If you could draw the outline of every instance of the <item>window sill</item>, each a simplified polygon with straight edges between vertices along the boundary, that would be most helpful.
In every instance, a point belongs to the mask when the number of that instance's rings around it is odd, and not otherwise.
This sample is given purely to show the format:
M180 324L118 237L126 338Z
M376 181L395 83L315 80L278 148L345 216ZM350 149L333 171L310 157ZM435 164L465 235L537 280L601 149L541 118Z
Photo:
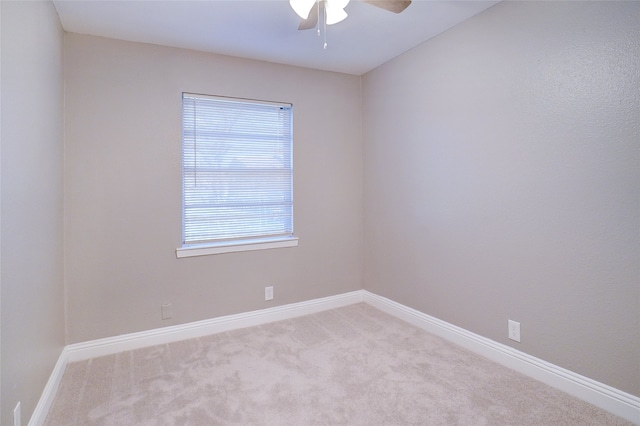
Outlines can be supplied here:
M176 249L176 254L177 258L200 256L236 252L260 250L298 246L298 237L280 237L278 238L250 239L217 243L202 244L198 245L185 246Z

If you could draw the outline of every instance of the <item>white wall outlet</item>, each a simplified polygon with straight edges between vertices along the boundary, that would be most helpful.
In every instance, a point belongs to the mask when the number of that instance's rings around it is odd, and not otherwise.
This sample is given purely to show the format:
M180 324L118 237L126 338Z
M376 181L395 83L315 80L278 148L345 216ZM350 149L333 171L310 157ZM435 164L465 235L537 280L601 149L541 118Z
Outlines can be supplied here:
M165 304L161 305L161 310L162 320L172 319L172 306L169 302L169 304Z
M269 287L265 287L265 301L273 300L274 296L273 290L273 286L267 286Z
M521 341L520 332L520 323L512 320L508 320L508 335L509 339L519 342Z
M13 411L13 425L16 426L21 426L21 402L18 402Z

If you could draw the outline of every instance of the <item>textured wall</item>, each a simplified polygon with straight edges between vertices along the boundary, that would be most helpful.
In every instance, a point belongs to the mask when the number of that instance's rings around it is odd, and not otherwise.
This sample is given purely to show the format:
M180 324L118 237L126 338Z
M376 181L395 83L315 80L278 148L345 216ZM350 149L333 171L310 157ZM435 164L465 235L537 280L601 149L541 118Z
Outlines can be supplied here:
M365 285L367 289L474 332L635 395L640 395L640 124L640 2L503 2L453 29L425 43L364 76ZM507 340L507 318L522 322L522 344Z
M1 273L1 384L2 400L0 425L13 425L13 408L21 401L23 425L29 420L64 344L63 249L63 34L52 2L15 2L1 1L0 5L2 38L1 79L2 112L1 121L1 237L2 268Z
M65 190L67 325L69 343L149 329L333 295L362 288L362 156L360 114L360 78L353 76L317 71L169 48L67 33L65 40ZM299 247L176 259L175 250L181 243L181 92L190 92L288 102L294 104L294 164L295 234L300 238ZM168 302L173 304L173 319L161 321L160 305ZM264 302L264 286L274 285L275 300Z

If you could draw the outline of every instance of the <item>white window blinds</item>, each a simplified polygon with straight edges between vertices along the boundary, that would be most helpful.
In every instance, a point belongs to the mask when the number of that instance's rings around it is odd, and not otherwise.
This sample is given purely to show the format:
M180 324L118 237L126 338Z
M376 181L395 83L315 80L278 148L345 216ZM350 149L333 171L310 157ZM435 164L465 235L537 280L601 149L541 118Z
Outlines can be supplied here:
M292 145L292 105L199 95L183 93L183 245L274 237L293 236Z

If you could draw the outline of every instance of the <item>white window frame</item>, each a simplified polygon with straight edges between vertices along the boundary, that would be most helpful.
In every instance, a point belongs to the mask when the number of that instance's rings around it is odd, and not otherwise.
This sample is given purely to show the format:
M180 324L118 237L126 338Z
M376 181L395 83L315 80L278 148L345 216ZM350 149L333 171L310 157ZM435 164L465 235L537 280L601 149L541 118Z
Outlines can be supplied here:
M298 238L293 235L293 128L292 104L215 96L187 93L183 93L183 118L182 157L183 179L182 204L182 246L176 249L176 254L178 258L216 254L246 251L290 247L298 246ZM285 108L291 111L290 129L285 129L289 132L290 178L290 190L291 208L289 220L291 226L285 226L287 230L282 234L274 235L245 235L236 237L207 239L206 241L192 241L186 236L185 225L185 207L187 196L186 183L189 178L190 174L197 173L188 171L186 165L188 161L185 151L188 137L190 143L203 143L195 136L186 136L190 129L196 127L194 115L189 117L194 120L194 125L185 124L185 111L189 111L185 103L185 99L203 100L205 102L213 100L217 105L251 105L259 107L268 106L273 106L281 109ZM188 234L193 238L193 231ZM191 163L197 167L197 163Z

